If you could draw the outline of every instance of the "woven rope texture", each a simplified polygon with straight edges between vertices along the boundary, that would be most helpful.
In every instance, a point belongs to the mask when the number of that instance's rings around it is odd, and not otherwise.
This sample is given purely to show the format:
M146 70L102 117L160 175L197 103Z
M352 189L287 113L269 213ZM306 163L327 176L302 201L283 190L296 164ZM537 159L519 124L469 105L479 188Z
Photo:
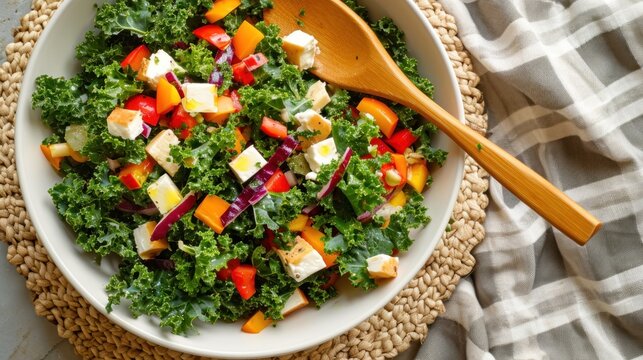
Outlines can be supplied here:
M179 353L150 343L124 330L111 322L84 300L63 276L48 256L45 248L37 238L24 205L17 179L14 152L14 120L21 80L35 42L60 3L55 0L33 0L33 10L23 17L19 26L14 32L15 41L6 47L7 60L0 69L1 92L0 105L0 227L0 240L9 243L7 259L26 280L26 285L33 295L32 300L37 314L46 318L57 326L58 335L68 340L83 359L197 359L193 356ZM422 340L427 336L430 324L445 310L444 304L461 278L471 272L476 261L470 252L484 237L483 223L488 199L484 193L488 188L488 174L472 160L467 157L463 182L452 216L452 230L444 235L425 266L407 286L387 306L352 330L315 348L287 356L282 359L308 358L315 359L352 358L357 359L390 358L407 349L412 341ZM476 88L480 78L473 72L471 60L458 38L454 19L434 0L416 0L422 11L437 31L455 70L462 95L468 125L481 133L487 128L482 93Z

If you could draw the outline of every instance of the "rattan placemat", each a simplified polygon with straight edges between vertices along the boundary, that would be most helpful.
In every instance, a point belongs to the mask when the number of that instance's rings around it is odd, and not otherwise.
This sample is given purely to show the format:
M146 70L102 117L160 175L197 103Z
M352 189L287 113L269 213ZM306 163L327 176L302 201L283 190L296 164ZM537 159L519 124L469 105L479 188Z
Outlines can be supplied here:
M0 70L2 85L0 104L0 193L0 230L0 240L9 243L7 258L26 279L27 288L32 292L36 313L57 325L58 334L69 341L80 356L86 359L146 359L150 358L193 359L191 355L182 354L150 343L122 329L108 320L81 297L59 271L36 236L22 199L16 173L14 150L14 121L21 78L36 40L61 1L34 0L32 11L22 18L20 25L14 32L15 42L6 47L7 61ZM488 188L488 174L467 157L463 182L453 213L452 230L444 235L424 268L387 306L352 330L315 348L285 357L318 359L345 358L390 358L407 349L412 341L424 339L428 333L428 327L444 309L444 305L462 276L469 274L476 262L470 252L484 237L483 222L488 199L484 193ZM415 0L440 36L455 70L463 97L467 123L478 131L484 132L487 126L482 95L476 87L480 79L472 70L471 59L456 36L457 30L453 17L447 14L436 0Z

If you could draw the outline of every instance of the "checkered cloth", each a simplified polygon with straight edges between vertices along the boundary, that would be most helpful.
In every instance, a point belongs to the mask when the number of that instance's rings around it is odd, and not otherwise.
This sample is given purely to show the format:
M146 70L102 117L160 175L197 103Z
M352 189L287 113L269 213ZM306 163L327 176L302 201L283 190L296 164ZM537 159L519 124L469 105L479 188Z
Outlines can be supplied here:
M447 10L455 17L463 43L472 55L489 108L489 138L543 175L604 222L603 229L584 247L579 246L556 230L493 180L490 189L491 201L486 222L487 237L474 252L478 263L472 276L461 283L447 304L447 312L432 326L430 335L418 354L419 359L622 359L643 358L643 69L643 0L441 0Z

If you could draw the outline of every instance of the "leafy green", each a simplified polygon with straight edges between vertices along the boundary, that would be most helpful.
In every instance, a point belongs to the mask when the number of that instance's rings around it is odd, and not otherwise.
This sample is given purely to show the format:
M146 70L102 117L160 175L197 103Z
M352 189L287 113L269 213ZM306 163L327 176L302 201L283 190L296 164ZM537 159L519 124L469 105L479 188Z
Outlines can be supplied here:
M282 193L271 193L260 201L260 202L253 206L253 210L256 224L254 231L255 238L262 238L264 231L264 225L272 230L287 229L289 224L301 211L306 205L305 198L303 193L299 188L294 188L289 191Z
M331 97L331 101L328 105L324 107L323 112L325 113L326 117L332 120L339 118L345 118L348 110L351 97L348 91L341 89L337 89Z
M371 211L377 206L383 202L383 197L386 192L380 179L376 172L382 166L379 160L364 160L354 155L351 159L343 179L339 182L338 187L346 197L350 203L356 215Z
M176 60L187 70L188 74L199 80L206 81L209 79L210 74L214 71L215 67L212 51L209 48L207 42L202 40L197 43L190 44L190 46L186 49L177 49L175 53Z
M367 264L366 259L379 254L390 254L394 248L394 243L383 232L378 226L372 224L364 228L365 237L366 241L359 244L346 252L341 254L338 259L339 269L341 274L348 274L350 282L353 286L360 287L365 290L375 287L375 282L369 276L367 269Z
M336 145L338 153L343 153L349 146L359 157L369 153L369 147L371 139L379 136L380 131L374 120L370 118L362 118L355 125L348 121L343 119L337 119L333 122L332 131L332 135Z
M116 35L123 31L126 31L139 37L143 37L147 32L151 22L152 14L149 2L142 0L118 0L113 3L107 3L101 6L97 12L96 17L95 24L105 35Z
M49 126L56 132L63 133L66 126L73 123L82 121L84 104L81 97L81 83L80 78L76 77L67 80L63 78L54 78L48 75L41 75L36 80L36 89L32 96L32 105L34 109L40 109L42 113L42 119L45 124Z

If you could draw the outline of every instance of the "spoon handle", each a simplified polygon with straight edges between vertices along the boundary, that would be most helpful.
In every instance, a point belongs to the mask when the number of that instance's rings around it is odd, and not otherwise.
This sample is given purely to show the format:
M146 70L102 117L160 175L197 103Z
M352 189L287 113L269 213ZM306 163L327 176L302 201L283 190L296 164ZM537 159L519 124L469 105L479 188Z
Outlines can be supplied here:
M476 132L462 123L430 99L414 86L410 85L407 89L407 94L412 96L403 99L399 99L401 103L412 108L431 121L442 131L453 140L506 188L555 227L580 245L584 245L601 227L601 222L595 217L537 173L485 137Z

